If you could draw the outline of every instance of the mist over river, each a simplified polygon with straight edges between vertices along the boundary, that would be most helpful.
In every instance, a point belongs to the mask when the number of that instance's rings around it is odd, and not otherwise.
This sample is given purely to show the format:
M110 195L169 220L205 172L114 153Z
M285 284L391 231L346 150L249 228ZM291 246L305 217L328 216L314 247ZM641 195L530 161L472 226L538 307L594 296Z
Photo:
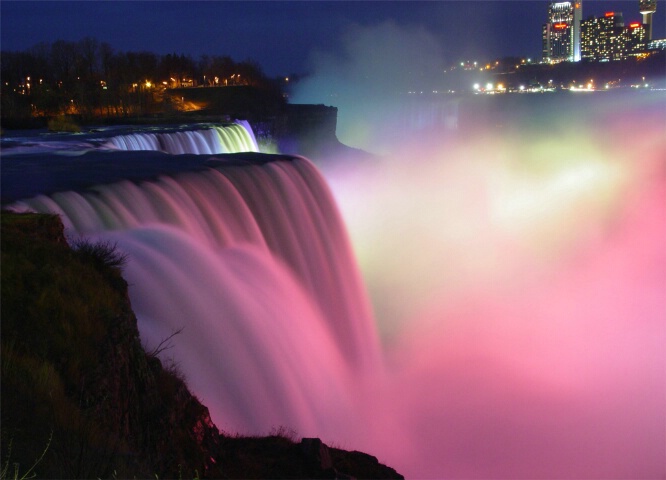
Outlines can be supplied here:
M408 105L409 116L399 116L406 107L383 104L379 116L357 116L339 130L352 132L343 142L371 150L379 137L376 160L352 165L335 160L321 165L343 213L372 303L384 351L386 382L368 402L367 414L376 430L367 445L381 443L398 469L415 478L662 478L666 473L666 375L666 248L666 100L664 92L620 92L611 92L459 97L430 96L431 103L420 98ZM370 145L354 134L354 121L361 125ZM353 105L355 110L373 111L370 105ZM390 107L397 115L385 115Z
M180 327L163 359L176 363L221 430L262 435L281 425L345 448L366 451L410 478L662 478L666 473L666 349L666 102L662 91L490 96L385 97L339 105L338 138L342 143L371 152L365 159L324 156L310 159L260 153L246 124L231 127L243 140L224 150L212 150L222 136L201 125L134 130L132 141L109 140L129 132L90 132L85 135L5 134L2 141L3 201L14 208L61 213L71 239L81 235L114 242L130 256L125 271L143 342L149 350ZM151 140L161 151L136 151ZM168 144L192 147L165 153Z

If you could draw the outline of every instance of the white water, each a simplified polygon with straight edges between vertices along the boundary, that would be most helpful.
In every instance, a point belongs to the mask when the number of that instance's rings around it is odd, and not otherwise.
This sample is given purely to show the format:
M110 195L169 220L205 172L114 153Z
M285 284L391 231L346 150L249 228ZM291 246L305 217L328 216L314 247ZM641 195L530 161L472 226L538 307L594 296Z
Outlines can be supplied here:
M111 240L131 257L126 272L133 307L138 317L141 337L148 351L182 327L163 356L176 362L192 389L210 409L215 422L226 431L262 434L272 427L284 425L309 435L340 434L332 418L345 419L353 410L354 394L367 376L376 372L379 365L378 343L370 311L345 233L330 193L312 164L303 158L257 165L226 167L168 177L138 185L127 181L99 187L88 193L66 192L24 200L15 208L60 213L68 234Z
M179 131L167 133L136 133L112 137L104 144L105 148L132 151L146 150L151 151L161 151L171 154L212 154L246 152L257 152L258 148L256 140L247 121L240 121L235 124L224 126L213 126L203 129L188 131Z

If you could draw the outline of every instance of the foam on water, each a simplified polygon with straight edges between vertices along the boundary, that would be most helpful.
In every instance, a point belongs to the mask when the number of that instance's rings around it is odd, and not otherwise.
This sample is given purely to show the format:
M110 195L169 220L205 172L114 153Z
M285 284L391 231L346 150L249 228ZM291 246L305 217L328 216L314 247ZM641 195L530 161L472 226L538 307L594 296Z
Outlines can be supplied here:
M212 154L246 152L258 152L258 147L252 131L247 122L224 126L213 126L203 129L171 132L165 133L137 133L115 136L108 140L102 147L106 148L131 151L147 150L152 151L162 151L169 154Z
M174 155L191 154L211 154L249 152L258 152L259 148L252 129L246 120L237 120L233 123L221 125L198 124L181 127L128 127L124 126L101 128L96 128L88 132L78 133L28 132L8 133L2 136L2 152L5 157L9 156L30 154L81 155L93 151L119 150L124 151L159 151Z

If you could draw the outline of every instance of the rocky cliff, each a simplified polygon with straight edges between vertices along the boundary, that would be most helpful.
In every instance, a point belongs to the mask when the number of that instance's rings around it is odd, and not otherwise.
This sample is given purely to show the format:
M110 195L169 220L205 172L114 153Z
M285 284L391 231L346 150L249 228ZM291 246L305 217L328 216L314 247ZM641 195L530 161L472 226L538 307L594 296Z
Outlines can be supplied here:
M193 395L175 368L163 366L154 352L144 352L121 271L125 259L110 245L81 242L71 248L66 242L59 216L2 213L2 300L1 443L2 478L34 475L43 478L289 478L401 478L393 469L383 466L373 456L329 448L317 439L297 439L281 432L262 438L250 438L220 433L211 420L207 408Z

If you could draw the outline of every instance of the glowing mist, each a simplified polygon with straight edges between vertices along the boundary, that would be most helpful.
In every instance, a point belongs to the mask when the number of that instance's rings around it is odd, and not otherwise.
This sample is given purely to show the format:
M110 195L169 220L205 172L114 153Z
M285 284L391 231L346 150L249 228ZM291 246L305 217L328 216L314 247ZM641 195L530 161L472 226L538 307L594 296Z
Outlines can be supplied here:
M655 94L629 97L635 104L613 102L614 97L525 99L534 110L544 101L561 102L555 114L540 114L538 126L506 121L504 126L476 128L445 138L393 146L393 154L352 167L339 168L335 161L322 166L341 208L374 306L388 368L384 389L368 407L377 428L364 447L389 460L398 470L416 478L664 478L666 471L666 261L666 140L663 134L665 98Z

